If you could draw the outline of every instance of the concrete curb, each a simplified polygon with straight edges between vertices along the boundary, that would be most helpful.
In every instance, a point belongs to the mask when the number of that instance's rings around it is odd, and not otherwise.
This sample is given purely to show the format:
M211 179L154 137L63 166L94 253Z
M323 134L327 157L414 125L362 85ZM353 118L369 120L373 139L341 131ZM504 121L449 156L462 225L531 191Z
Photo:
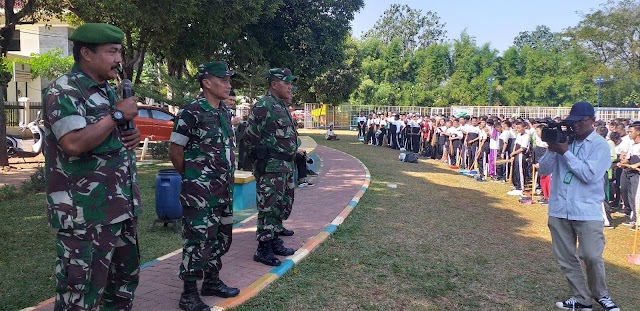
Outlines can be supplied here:
M242 290L238 296L226 299L211 307L212 311L222 311L239 306L255 296L266 287L289 271L298 263L305 258L334 232L344 221L357 205L362 196L364 195L370 184L371 178L369 170L360 160L356 159L363 167L365 171L365 180L361 188L342 211L331 223L327 224L324 230L315 236L311 238L292 255L283 260L281 265L272 269L272 270ZM354 157L346 153L341 153Z

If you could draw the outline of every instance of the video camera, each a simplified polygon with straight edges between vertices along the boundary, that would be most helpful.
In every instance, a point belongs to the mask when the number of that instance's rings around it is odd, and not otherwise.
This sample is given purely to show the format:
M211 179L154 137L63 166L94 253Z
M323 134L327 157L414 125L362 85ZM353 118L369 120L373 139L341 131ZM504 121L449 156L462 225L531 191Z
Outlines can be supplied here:
M546 123L546 127L542 129L541 140L547 143L562 143L566 142L569 137L570 141L574 135L573 127L575 123L574 121L568 121L564 120L566 121L556 122L551 121L542 123Z

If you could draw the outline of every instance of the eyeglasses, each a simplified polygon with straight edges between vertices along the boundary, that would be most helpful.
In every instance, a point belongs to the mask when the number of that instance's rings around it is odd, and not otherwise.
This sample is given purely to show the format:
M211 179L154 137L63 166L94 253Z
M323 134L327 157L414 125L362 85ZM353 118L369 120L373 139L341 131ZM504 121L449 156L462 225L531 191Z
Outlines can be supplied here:
M583 124L592 118L593 117L588 116L580 120L575 122L575 124L583 125L581 124Z

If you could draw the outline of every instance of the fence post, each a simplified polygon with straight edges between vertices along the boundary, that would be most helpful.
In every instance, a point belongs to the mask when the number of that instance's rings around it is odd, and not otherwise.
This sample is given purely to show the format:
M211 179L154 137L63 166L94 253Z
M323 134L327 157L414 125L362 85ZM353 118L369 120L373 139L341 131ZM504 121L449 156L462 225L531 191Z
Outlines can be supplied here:
M30 112L30 102L29 98L26 97L22 97L18 99L19 103L19 105L23 107L23 108L20 114L20 122L25 124L25 125L29 123L31 119Z

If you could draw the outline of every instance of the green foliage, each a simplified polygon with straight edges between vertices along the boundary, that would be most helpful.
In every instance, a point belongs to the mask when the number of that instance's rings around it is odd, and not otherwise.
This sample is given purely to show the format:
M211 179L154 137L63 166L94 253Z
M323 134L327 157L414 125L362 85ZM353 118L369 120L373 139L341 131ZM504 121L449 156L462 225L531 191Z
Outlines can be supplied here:
M32 80L41 77L48 79L53 79L62 75L70 70L74 63L73 57L71 56L63 57L63 51L59 48L54 48L42 54L38 54L32 53L30 59L15 59L15 63L22 63L30 65Z
M45 171L43 166L38 166L35 172L31 174L29 180L23 181L20 187L20 191L24 194L40 192L44 192L46 188Z
M19 195L18 189L15 186L11 185L5 185L1 187L0 188L0 201L4 201L12 199L18 197Z
M429 11L423 15L421 10L411 8L407 5L392 4L383 14L378 20L373 28L364 35L366 39L376 38L381 39L385 44L389 44L394 40L399 40L403 53L407 52L411 52L418 48L423 48L435 44L440 43L446 38L445 23L441 22L439 17L436 12Z

